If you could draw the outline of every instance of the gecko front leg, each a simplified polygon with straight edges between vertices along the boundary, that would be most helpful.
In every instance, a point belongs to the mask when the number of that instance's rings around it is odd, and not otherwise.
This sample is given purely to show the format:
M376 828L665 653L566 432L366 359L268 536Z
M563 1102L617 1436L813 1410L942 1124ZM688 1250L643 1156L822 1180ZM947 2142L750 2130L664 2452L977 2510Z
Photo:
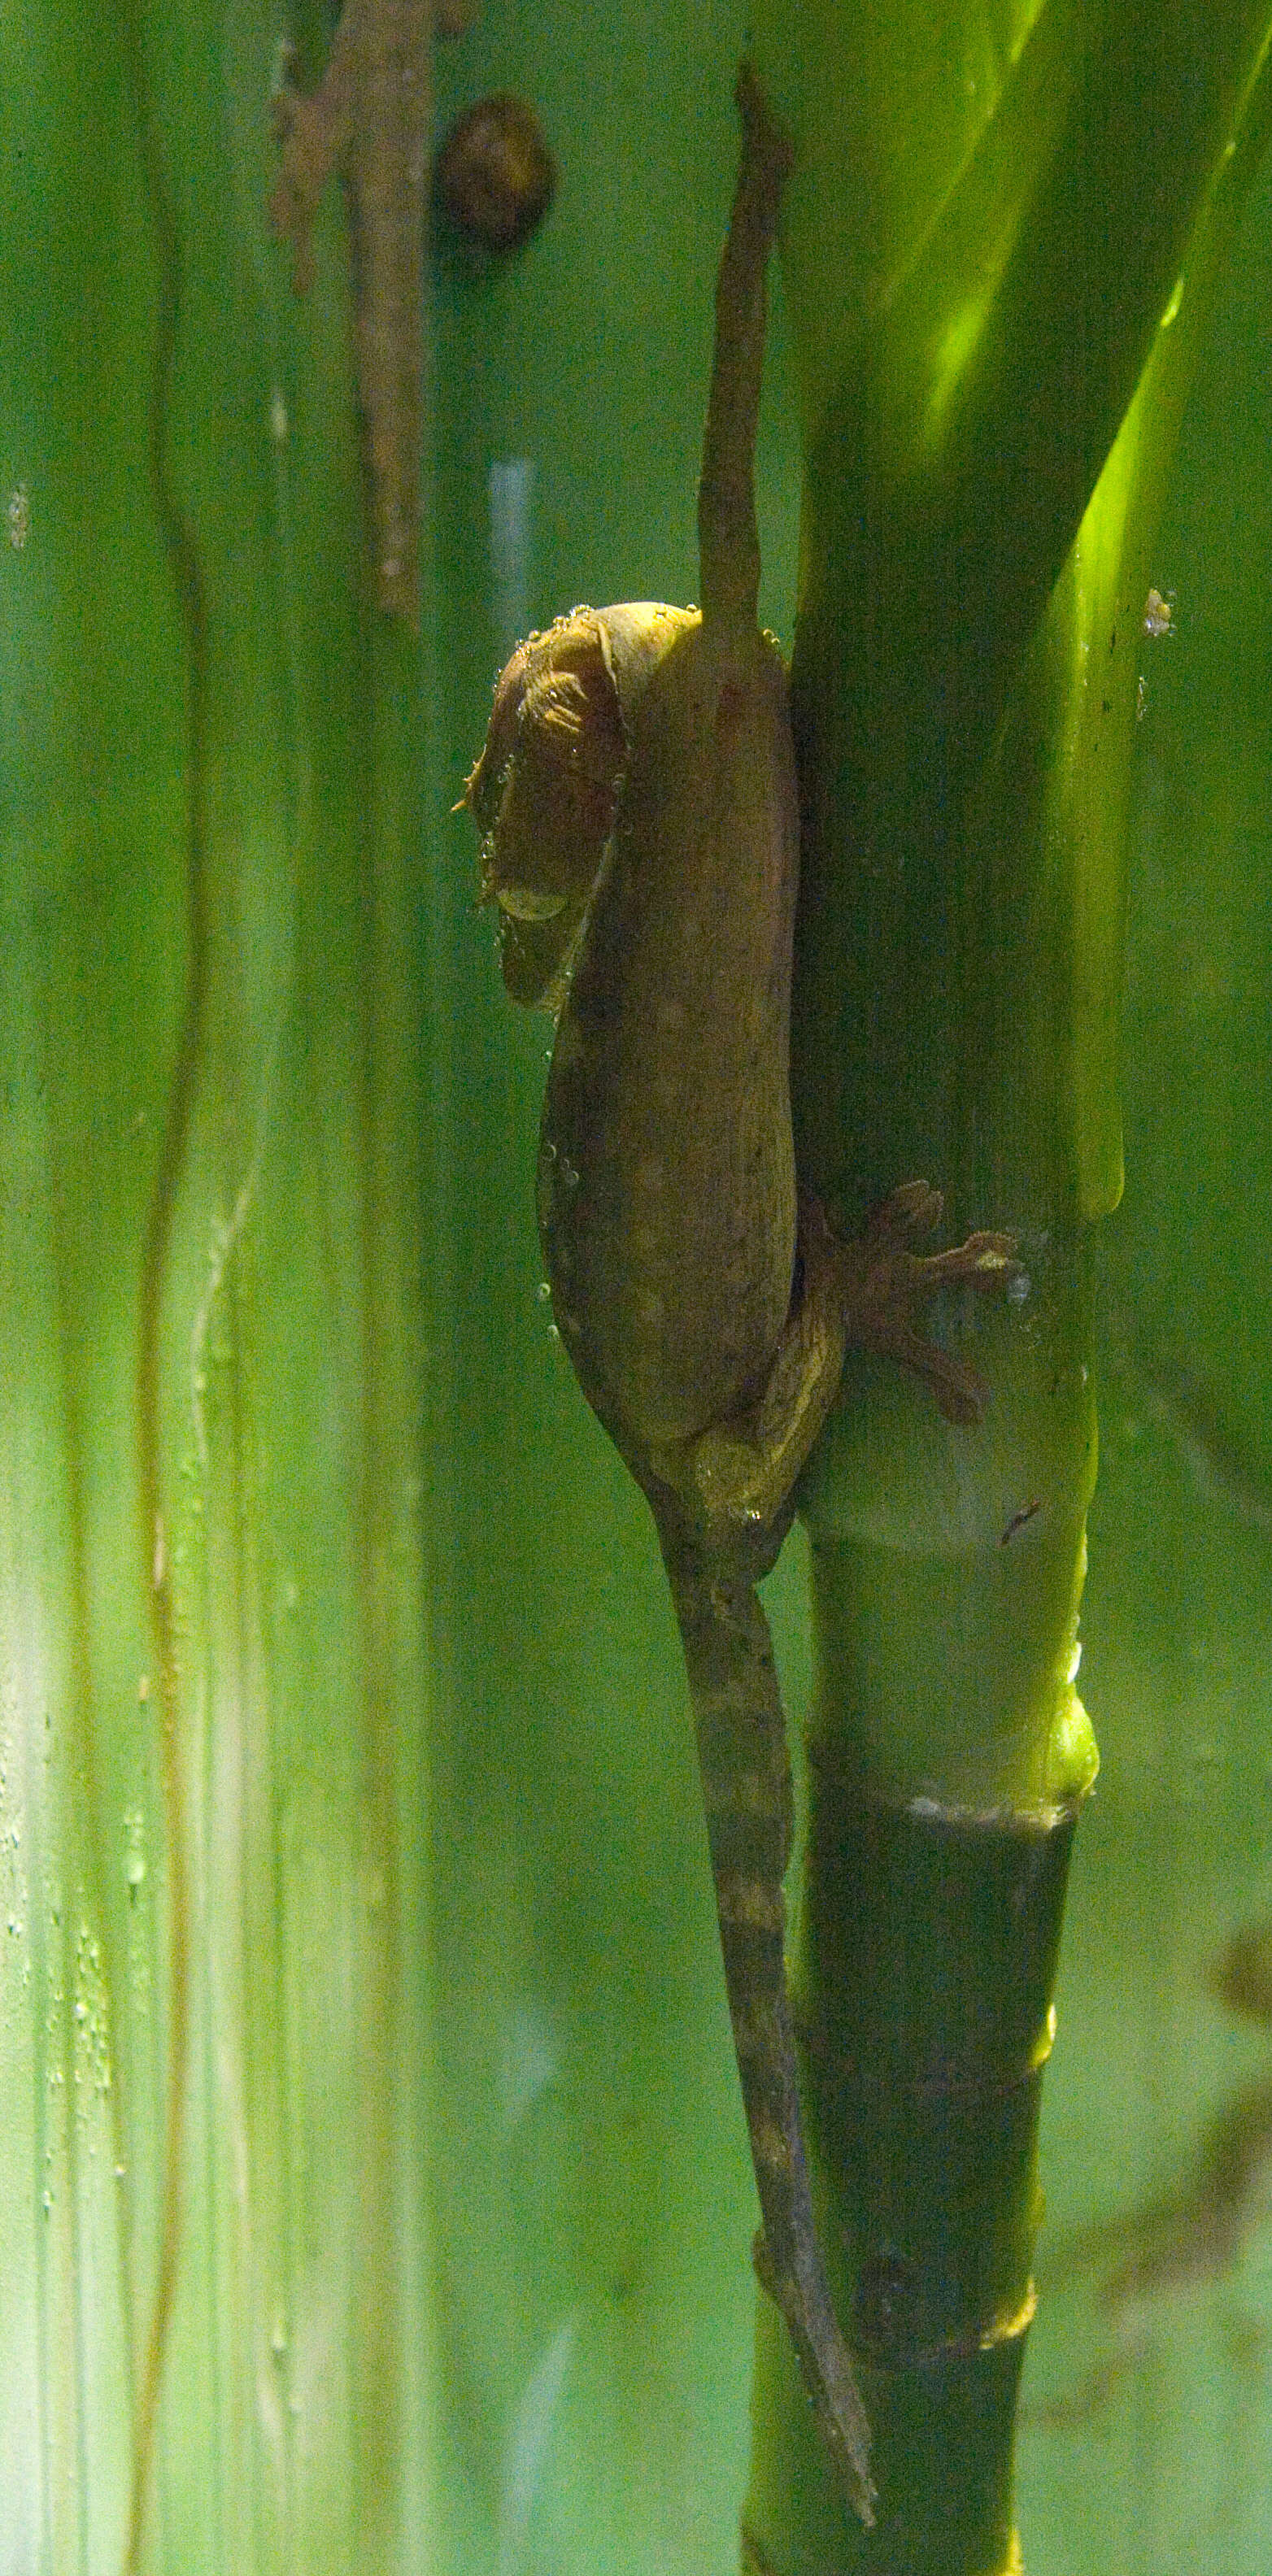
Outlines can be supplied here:
M433 32L459 32L471 12L465 0L346 0L322 82L311 95L280 89L272 112L283 155L270 206L274 231L295 246L294 285L301 294L312 280L311 228L329 175L337 168L345 178L349 205L357 365L377 604L417 626L423 273Z

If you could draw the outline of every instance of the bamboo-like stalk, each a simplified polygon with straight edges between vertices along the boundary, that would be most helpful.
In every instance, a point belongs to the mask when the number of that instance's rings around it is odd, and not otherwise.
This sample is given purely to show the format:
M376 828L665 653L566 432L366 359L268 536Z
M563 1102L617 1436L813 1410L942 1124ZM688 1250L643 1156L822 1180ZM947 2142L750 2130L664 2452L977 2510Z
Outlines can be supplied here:
M1041 11L1015 57L988 61L974 128L960 94L947 167L883 163L900 66L923 93L923 34L840 4L796 13L772 0L762 11L757 60L798 153L786 262L802 343L807 469L794 690L804 820L793 1060L799 1169L846 1228L885 1190L918 1173L947 1192L952 1225L1015 1228L1028 1280L1006 1315L950 1313L946 1330L976 1333L993 1400L979 1432L953 1432L875 1366L855 1365L806 1482L818 1653L805 1888L795 1974L812 2153L842 2314L861 2357L881 2504L873 2534L852 2524L825 2478L780 2337L762 2311L743 2563L764 2570L1003 2576L1019 2564L1011 2470L1016 2389L1031 2310L1038 2102L1072 1828L1096 1758L1073 1678L1095 1435L1091 1381L1090 1225L1121 1192L1116 1082L1124 814L1151 529L1205 293L1266 119L1266 9L1114 10Z

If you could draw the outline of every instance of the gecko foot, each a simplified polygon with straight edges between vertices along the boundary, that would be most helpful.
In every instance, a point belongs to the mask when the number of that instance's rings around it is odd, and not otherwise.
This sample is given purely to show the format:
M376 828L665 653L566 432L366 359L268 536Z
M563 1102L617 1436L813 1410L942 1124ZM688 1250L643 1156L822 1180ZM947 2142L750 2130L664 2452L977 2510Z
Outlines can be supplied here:
M929 1234L941 1220L943 1196L920 1180L899 1187L872 1211L860 1236L836 1248L836 1271L849 1343L877 1355L891 1357L931 1385L942 1413L953 1423L968 1427L980 1421L989 1390L975 1370L923 1336L916 1326L916 1312L941 1285L962 1282L988 1292L1001 1292L1018 1272L1015 1237L1005 1233L975 1231L960 1245L934 1255L918 1255L911 1248L912 1238Z

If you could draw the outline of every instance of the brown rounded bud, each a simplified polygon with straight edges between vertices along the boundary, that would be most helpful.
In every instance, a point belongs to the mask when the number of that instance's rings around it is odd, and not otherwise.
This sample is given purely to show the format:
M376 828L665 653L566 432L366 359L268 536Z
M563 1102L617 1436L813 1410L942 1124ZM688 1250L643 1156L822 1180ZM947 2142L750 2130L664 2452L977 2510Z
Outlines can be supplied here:
M517 97L499 92L481 100L455 122L439 151L435 167L435 194L441 211L461 234L493 254L505 254L522 245L538 227L552 203L557 183L557 167L534 111Z

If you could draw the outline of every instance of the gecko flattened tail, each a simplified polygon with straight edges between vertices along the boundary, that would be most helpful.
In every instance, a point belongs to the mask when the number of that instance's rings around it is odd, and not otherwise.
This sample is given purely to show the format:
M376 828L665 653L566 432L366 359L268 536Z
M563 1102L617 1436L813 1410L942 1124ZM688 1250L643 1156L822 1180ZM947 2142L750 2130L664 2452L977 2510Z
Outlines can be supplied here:
M824 2443L860 2520L871 2526L875 2492L869 2473L869 2427L850 2356L834 2310L812 2211L801 2126L785 1968L785 1908L782 1882L792 1839L791 1785L784 1719L767 1621L749 1575L696 1550L691 1540L669 1544L664 1530L664 1552L686 1658L696 1730L731 2022L763 2225L756 2247L756 2272L785 2318Z

